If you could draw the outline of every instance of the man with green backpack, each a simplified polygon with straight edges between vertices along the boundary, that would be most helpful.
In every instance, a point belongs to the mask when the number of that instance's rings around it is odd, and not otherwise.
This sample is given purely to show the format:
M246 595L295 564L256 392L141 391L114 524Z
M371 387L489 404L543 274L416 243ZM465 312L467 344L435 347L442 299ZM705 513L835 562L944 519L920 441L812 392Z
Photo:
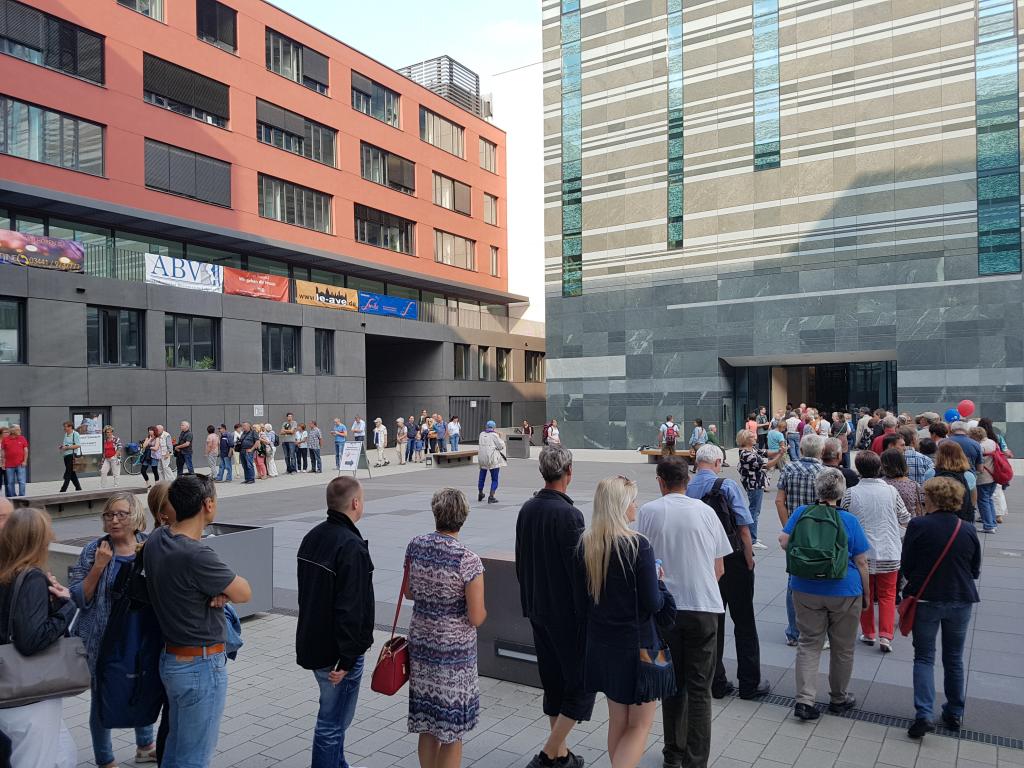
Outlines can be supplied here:
M837 507L846 489L845 479L839 469L828 467L817 474L814 480L818 503L799 506L789 518L779 538L780 544L785 551L799 636L795 669L797 697L794 713L800 720L814 720L820 716L815 704L820 655L826 636L831 644L829 667L830 695L829 713L840 714L854 707L857 701L847 690L852 673L855 644L861 611L865 609L870 596L867 557L870 546L857 517Z

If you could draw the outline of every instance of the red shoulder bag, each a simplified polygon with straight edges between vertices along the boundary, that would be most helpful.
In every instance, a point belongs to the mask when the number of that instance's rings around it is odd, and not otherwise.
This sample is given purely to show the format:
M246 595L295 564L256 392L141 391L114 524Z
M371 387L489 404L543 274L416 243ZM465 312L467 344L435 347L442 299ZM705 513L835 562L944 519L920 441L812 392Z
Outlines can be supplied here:
M923 594L938 567L947 555L960 530L963 520L958 519L952 535L926 577L918 591L917 595L905 596L897 607L897 611L899 615L899 629L902 635L906 636L910 634L913 627L919 595Z
M410 678L408 638L395 635L398 619L408 582L409 568L408 562L405 567L392 629L391 637L383 646L371 678L371 690L389 696L398 692Z

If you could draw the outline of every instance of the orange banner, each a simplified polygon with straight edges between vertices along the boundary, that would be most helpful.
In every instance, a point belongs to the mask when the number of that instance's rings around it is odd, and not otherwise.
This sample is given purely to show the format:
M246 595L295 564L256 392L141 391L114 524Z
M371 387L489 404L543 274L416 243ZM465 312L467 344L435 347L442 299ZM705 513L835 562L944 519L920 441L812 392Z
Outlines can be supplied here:
M296 303L313 306L352 311L358 311L358 291L326 284L296 279L295 283L296 287Z
M223 278L224 283L223 290L224 294L230 294L261 298L273 301L282 302L288 302L289 281L287 277L262 273L251 272L225 267Z

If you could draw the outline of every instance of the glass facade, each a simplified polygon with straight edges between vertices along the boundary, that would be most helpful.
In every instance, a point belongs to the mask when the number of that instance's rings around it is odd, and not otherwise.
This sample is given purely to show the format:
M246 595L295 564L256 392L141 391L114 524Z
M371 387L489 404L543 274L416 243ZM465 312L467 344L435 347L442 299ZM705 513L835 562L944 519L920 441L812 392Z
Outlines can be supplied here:
M780 73L778 0L753 0L754 82L754 171L780 167Z
M683 177L684 153L683 120L683 50L682 39L683 33L682 0L668 0L667 36L668 78L668 142L667 149L668 159L667 214L667 247L671 249L683 247L684 188Z
M102 177L104 171L104 128L97 124L0 95L0 153Z
M582 296L582 82L580 15L580 0L561 0L561 148L562 170L561 195L562 217L562 296Z
M979 0L976 60L977 228L979 274L986 275L1021 272L1021 222L1020 145L1018 129L1018 54L1014 0Z

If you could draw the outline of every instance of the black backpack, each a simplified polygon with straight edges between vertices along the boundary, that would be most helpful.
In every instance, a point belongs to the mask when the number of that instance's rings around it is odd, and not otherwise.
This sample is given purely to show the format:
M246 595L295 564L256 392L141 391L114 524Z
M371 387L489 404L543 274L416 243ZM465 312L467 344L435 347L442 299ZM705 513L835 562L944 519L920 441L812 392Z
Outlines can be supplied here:
M733 549L734 554L743 551L742 540L727 498L721 489L726 478L717 478L710 491L700 500L714 510L722 526Z

